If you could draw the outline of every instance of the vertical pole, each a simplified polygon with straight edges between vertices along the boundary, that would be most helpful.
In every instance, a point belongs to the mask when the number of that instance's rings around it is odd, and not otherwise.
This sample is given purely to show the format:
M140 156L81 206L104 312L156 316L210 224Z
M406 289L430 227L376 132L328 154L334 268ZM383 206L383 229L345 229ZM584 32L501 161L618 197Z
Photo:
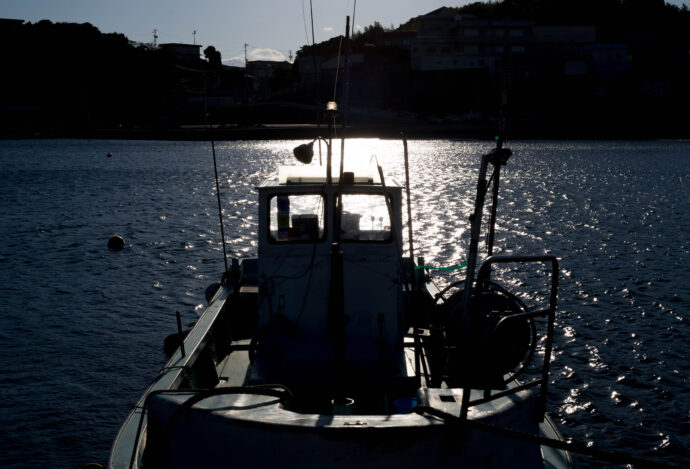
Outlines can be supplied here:
M343 110L347 110L349 95L349 81L350 77L349 70L350 63L349 65L350 39L350 18L348 15L346 19L345 52L345 61L344 65L345 77L345 81L342 98L341 106Z
M407 139L405 133L402 132L404 151L405 174L406 182L407 213L408 219L408 235L410 258L410 280L412 288L416 288L416 280L414 264L413 231L412 225L410 184L408 150Z
M470 217L472 223L471 234L467 263L467 273L464 288L463 300L461 314L461 336L463 343L459 345L464 351L463 356L469 359L472 336L473 321L472 312L470 311L471 297L473 290L472 286L478 253L478 245L482 216L482 211L487 187L486 174L490 155L486 154L482 158L477 187L477 194L474 213ZM469 380L464 383L460 417L462 419L466 419L470 400L471 384Z
M182 330L181 321L181 315L179 311L176 311L176 316L178 331L178 335L181 353L182 357L186 356L184 345L184 338Z
M312 0L310 0L311 29L312 35L312 56L313 68L314 90L314 103L317 109L317 129L320 129L321 119L321 111L318 107L318 99L319 91L318 87L319 83L319 70L317 70L315 43L314 24L313 9ZM321 164L321 152L319 153L320 159L320 166ZM319 151L320 149L320 141L319 143Z
M552 351L556 307L557 297L559 268L557 258L551 258L552 272L552 284L549 307L547 329L546 341L544 353L544 365L542 371L542 383L541 390L536 410L537 414L537 418L539 422L543 422L547 397L549 372L551 351Z
M477 260L479 238L481 226L482 212L487 186L486 175L489 158L488 154L482 157L477 187L477 194L474 213L470 217L472 225L471 228L471 235L468 253L466 277L464 288L463 305L462 313L466 318L470 316L468 311L472 289L473 278Z
M499 189L500 171L500 164L496 164L494 172L494 176L492 196L492 204L490 213L489 232L487 244L487 253L490 257L493 253L493 248L495 229L496 216L498 200Z
M335 116L336 115L332 114L328 116L329 120L328 124L329 134L329 142L327 146L327 164L326 173L327 175L326 180L327 184L332 184L332 141Z
M350 28L350 18L348 15L346 19L345 54L345 82L341 106L343 110L347 110L347 104L349 92L349 50ZM342 183L344 168L345 133L345 115L341 115L341 122L342 127L341 134L341 149L339 177L342 185Z
M333 339L333 380L334 388L333 392L334 404L344 404L346 396L344 387L345 385L346 352L345 329L346 323L345 319L344 300L343 253L338 242L334 242L331 247L331 275L328 318L329 326L329 334L332 341Z
M204 85L203 105L204 123L205 126L208 125L208 116L207 95L207 77L205 72L202 74Z

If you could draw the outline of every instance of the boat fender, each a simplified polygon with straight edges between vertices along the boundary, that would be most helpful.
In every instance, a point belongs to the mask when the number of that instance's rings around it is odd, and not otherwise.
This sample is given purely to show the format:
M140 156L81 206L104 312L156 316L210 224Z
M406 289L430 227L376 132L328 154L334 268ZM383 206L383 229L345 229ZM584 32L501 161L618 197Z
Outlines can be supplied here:
M215 282L208 286L205 291L205 297L208 305L209 304L210 304L217 291L218 291L221 285L221 283L219 282Z
M123 249L125 245L125 241L124 240L120 235L116 234L115 234L109 239L107 247L111 250L119 250Z

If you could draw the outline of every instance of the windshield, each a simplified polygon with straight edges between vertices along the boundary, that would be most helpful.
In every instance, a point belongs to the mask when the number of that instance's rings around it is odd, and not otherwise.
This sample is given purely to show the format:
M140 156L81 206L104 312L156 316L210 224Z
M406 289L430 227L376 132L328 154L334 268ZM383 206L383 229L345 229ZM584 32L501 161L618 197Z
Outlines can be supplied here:
M273 242L311 242L323 240L325 236L324 207L324 197L320 194L286 194L272 196L269 203L270 207L269 240Z
M386 196L382 194L342 194L341 241L389 241L391 237L391 221Z

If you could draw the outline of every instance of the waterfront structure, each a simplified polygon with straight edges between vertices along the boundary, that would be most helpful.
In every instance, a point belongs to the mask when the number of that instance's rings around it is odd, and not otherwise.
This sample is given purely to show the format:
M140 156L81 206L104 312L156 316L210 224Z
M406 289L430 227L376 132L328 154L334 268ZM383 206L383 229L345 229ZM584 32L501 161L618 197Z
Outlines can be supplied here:
M198 65L202 61L200 53L201 45L174 43L165 43L159 45L159 48L165 52L173 56L177 62L189 65Z

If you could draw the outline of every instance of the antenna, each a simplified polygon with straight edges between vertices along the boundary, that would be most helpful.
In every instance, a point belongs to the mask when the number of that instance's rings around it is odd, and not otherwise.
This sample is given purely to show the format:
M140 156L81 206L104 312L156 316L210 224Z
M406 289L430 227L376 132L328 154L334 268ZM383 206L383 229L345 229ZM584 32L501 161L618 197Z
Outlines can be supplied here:
M311 29L312 35L312 57L313 67L314 89L314 103L317 110L317 128L320 128L321 118L321 113L322 112L318 111L319 91L318 87L319 81L319 71L317 68L315 41L314 28L314 24L313 9L312 0L310 0ZM319 141L319 151L321 148L321 141ZM321 158L321 151L320 156Z
M197 31L195 29L193 32L193 44L196 45L196 35Z
M158 37L157 33L157 29L154 29L153 32L153 46L154 48L157 47L157 41Z
M357 1L355 0L354 0L352 18L352 32L354 36L355 28L356 28L355 23L355 19L356 5Z

